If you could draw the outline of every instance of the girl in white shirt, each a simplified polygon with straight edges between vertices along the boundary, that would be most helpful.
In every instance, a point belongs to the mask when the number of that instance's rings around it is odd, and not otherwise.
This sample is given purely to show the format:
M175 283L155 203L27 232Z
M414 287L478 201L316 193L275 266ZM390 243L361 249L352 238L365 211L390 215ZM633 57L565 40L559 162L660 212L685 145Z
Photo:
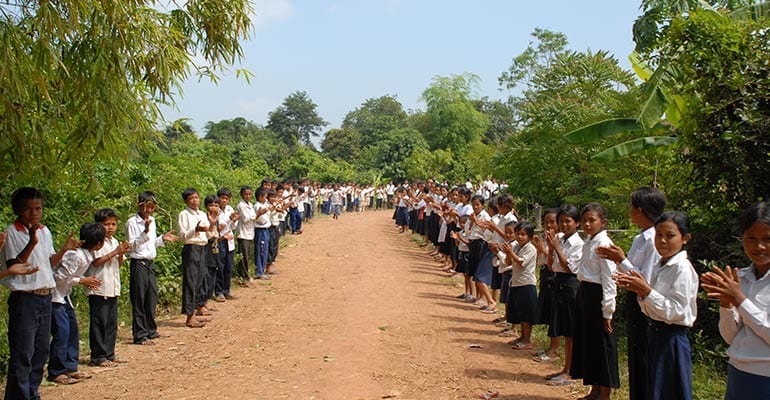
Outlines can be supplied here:
M524 221L517 223L515 230L515 236L517 243L515 248L503 243L502 247L507 256L507 264L512 266L511 277L506 309L506 321L512 325L521 324L521 336L510 343L515 350L533 349L531 338L532 324L534 320L537 302L536 279L535 273L537 254L537 250L531 241L534 234L534 229L530 223Z
M619 274L617 281L619 285L637 294L640 307L650 320L647 332L649 359L649 369L648 398L654 400L675 399L692 400L692 378L691 349L687 334L688 328L692 326L697 316L697 304L698 276L689 260L683 247L691 237L688 217L682 212L666 212L658 218L655 224L655 246L661 258L660 263L651 276L649 284L640 272L632 270L627 274Z
M719 329L722 336L730 346L727 351L729 362L725 400L749 400L770 398L770 273L770 203L763 202L754 205L745 210L738 222L738 229L741 233L744 251L752 262L751 266L742 269L727 267L723 270L716 267L701 278L702 285L709 297L715 297L721 301Z
M606 233L607 212L599 203L588 203L581 213L581 226L588 239L584 244L580 265L577 272L580 283L578 289L575 315L577 324L575 328L573 356L570 372L570 376L575 379L582 378L584 385L591 385L591 391L584 399L591 400L606 400L610 398L611 390L620 386L618 367L617 340L613 332L612 318L615 310L616 285L613 277L617 269L614 262L600 258L596 253L596 248L611 246L613 243Z

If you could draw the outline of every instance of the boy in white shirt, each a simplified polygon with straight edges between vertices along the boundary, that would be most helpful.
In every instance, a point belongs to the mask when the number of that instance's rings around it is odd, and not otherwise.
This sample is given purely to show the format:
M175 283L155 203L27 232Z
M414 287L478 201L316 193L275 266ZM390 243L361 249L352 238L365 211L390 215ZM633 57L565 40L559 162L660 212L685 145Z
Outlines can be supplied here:
M251 278L249 274L250 265L254 259L254 223L256 219L256 214L253 206L250 201L253 195L252 187L248 186L242 186L240 190L241 201L237 205L238 222L236 229L238 248L241 259L236 269L236 274L241 280L241 285L247 285L251 282Z
M225 227L219 231L218 254L220 267L217 273L215 288L215 300L219 302L227 300L233 300L236 298L231 293L231 285L235 244L235 239L233 231L234 225L239 218L238 214L234 211L233 207L229 205L232 194L228 188L223 188L218 190L217 195L220 201L220 210L218 220L218 224Z
M115 367L115 344L117 339L118 323L118 298L121 289L119 268L123 261L123 255L131 249L128 242L121 243L113 237L117 229L118 218L114 210L106 208L97 211L94 216L95 222L102 224L105 229L104 245L94 252L94 260L83 275L87 277L93 276L102 283L98 288L86 290L89 300L89 328L90 365L104 367Z

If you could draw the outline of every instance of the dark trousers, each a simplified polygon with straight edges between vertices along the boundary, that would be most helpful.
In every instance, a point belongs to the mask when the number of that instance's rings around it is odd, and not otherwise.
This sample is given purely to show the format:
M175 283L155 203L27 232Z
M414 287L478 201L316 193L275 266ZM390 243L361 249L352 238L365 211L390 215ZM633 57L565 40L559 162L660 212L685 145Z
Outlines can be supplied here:
M289 208L290 220L291 233L295 233L301 230L302 222L302 218L298 208Z
M51 322L51 332L52 338L50 346L48 369L49 380L64 373L77 371L78 366L79 348L79 333L76 315L73 308L65 302L64 304L58 303L52 303Z
M630 400L645 400L649 399L648 392L649 386L648 382L649 372L648 365L649 361L647 333L648 325L648 320L641 310L637 298L637 294L629 291L626 295L625 305L627 332L627 341L629 384Z
M227 240L219 241L219 268L216 279L215 292L216 295L231 295L231 284L233 268L233 251L228 251L228 244Z
M154 318L158 299L158 292L156 272L153 260L137 259L130 259L130 281L129 285L130 298L132 306L132 334L134 343L138 343L158 337L157 326Z
M265 274L268 257L268 250L270 238L268 228L255 228L255 273L258 277Z
M241 259L236 268L236 273L238 277L245 280L249 280L249 272L250 266L254 259L254 249L253 240L237 239L237 244L238 250L241 256Z
M309 221L313 216L313 209L312 205L308 203L304 203L304 219L305 221Z
M89 318L90 316L89 331L90 359L92 364L99 364L108 360L113 361L115 358L115 344L117 339L118 321L118 298L93 295L89 297Z
M214 295L214 292L218 274L220 270L219 245L215 239L210 239L208 243L205 247L205 265L201 287L197 303L198 308L205 306L207 301Z
M25 399L40 399L38 389L42 381L44 365L48 359L52 308L51 295L41 296L29 293L15 291L10 294L7 302L8 306L8 344L10 358L8 362L8 375L6 381L5 400Z
M278 226L272 226L268 228L269 238L268 253L267 262L267 266L273 263L277 257L279 245L279 235Z
M181 312L188 316L193 315L200 302L200 297L205 270L205 246L201 245L185 244L182 251L182 305Z
M279 221L279 227L278 225L280 237L281 236L283 236L286 234L287 228L287 224L285 220L283 221Z

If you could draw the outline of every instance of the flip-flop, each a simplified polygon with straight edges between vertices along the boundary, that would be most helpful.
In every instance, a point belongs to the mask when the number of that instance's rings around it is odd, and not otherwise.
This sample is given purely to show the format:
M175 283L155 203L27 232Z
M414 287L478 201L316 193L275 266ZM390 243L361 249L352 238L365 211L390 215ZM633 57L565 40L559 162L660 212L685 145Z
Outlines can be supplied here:
M80 371L73 371L71 372L66 372L65 375L71 378L81 380L88 379L92 377L90 374Z
M562 378L558 378L560 379L552 379L547 381L545 385L552 386L567 386L575 384L575 381Z
M196 321L192 322L190 322L185 324L187 327L192 328L201 328L205 326L206 324L207 323Z
M49 380L52 382L62 385L70 385L75 384L81 382L81 380L70 377L64 374L56 376L54 379Z
M529 343L525 343L519 342L511 346L515 350L526 350L531 349L533 348L533 344L531 342Z
M482 309L482 313L491 314L496 314L498 311L496 307L492 307L494 308L490 308Z
M555 357L550 356L546 353L545 353L532 357L533 361L540 362L548 362L553 361L559 358L558 356L553 356Z

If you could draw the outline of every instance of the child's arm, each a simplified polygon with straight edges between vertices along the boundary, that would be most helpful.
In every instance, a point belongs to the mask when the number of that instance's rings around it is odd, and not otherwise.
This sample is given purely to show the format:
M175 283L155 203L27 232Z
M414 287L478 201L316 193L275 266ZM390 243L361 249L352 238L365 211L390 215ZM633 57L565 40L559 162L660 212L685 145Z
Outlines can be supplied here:
M34 273L40 269L37 266L33 267L28 263L15 263L0 271L0 279L6 278L6 277L14 275L26 275Z
M103 265L109 262L113 257L118 257L118 265L122 264L123 260L123 255L129 251L130 251L130 244L127 242L123 242L118 245L113 251L97 258L92 262L92 266L98 267Z
M70 286L74 286L76 284L81 284L91 289L95 289L99 287L102 282L97 278L92 276L88 277L82 277L82 271L86 271L87 265L80 265L85 263L83 261L79 256L78 251L71 250L68 251L62 256L60 266L54 270L54 277L57 282L67 282ZM77 273L80 269L81 273Z
M61 262L63 256L67 251L76 249L80 247L81 242L74 237L74 231L68 237L64 245L54 255L50 257L50 263L52 267L54 267Z

